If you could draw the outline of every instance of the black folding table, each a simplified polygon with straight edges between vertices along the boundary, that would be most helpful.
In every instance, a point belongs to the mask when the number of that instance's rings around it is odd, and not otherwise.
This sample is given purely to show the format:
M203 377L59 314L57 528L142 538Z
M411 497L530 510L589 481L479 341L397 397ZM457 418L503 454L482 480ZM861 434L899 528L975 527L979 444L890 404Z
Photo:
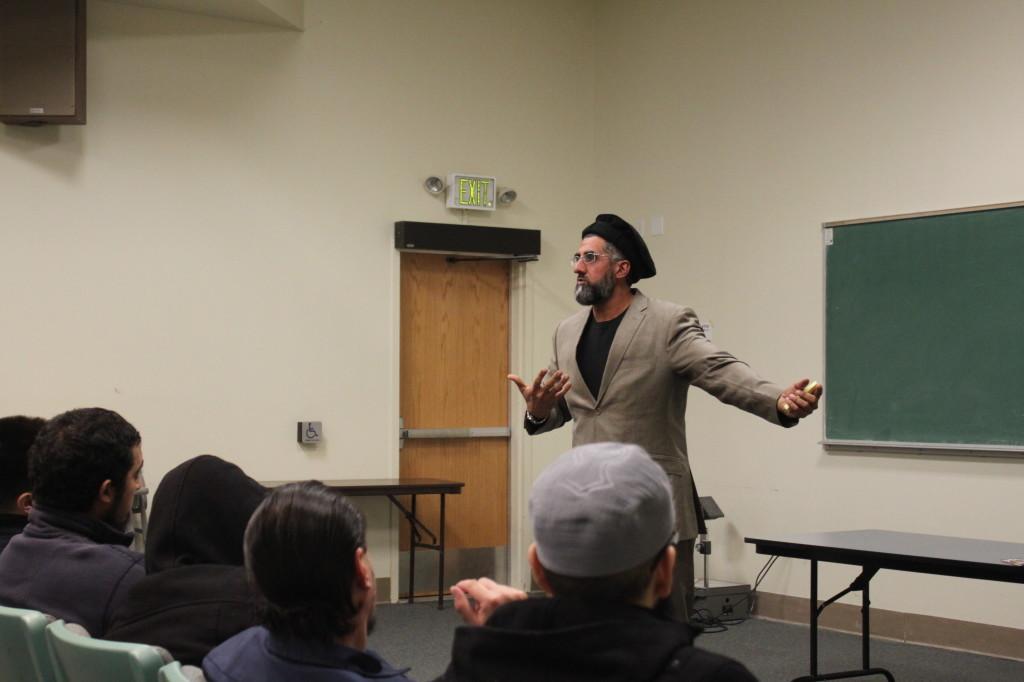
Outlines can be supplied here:
M879 569L886 569L1009 582L1024 583L1024 566L1015 566L1005 560L1024 560L1024 544L880 530L855 530L745 539L755 545L757 553L811 560L810 611L810 675L797 678L794 682L802 682L882 675L891 682L895 679L888 670L870 666L869 582ZM862 669L818 674L817 635L818 617L827 606L852 591L862 591ZM818 561L861 566L861 573L847 589L818 605Z

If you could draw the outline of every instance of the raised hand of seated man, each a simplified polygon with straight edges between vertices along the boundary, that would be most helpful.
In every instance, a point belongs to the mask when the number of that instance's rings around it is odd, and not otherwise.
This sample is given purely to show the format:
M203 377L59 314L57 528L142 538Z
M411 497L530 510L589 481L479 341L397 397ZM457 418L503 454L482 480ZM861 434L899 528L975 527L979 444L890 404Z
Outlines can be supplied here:
M489 578L463 580L450 588L454 599L454 607L466 623L470 625L483 625L494 611L504 604L514 601L526 599L527 595L524 591L505 585L497 583Z

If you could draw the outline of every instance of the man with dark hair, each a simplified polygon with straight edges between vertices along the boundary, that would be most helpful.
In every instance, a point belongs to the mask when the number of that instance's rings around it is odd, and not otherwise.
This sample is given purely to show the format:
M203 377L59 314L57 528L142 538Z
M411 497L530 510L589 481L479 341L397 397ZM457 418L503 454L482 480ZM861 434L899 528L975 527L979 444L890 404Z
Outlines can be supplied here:
M44 419L21 416L13 416L0 419L0 553L4 549L12 537L22 531L27 522L27 516L32 500L28 478L28 452L37 434L45 423Z
M693 647L694 629L658 613L653 607L673 589L673 570L676 559L674 506L668 477L641 447L615 443L596 443L569 450L542 472L532 488L529 505L535 540L527 552L533 576L550 598L528 599L520 591L485 580L465 580L452 588L456 609L472 627L458 627L453 644L451 664L441 680L446 682L546 680L552 682L587 681L630 681L755 682L755 678L737 661Z
M372 625L376 593L374 571L367 555L364 516L348 500L317 481L288 484L272 491L251 517L244 536L245 564L250 580L262 597L262 625L242 631L213 650L203 661L203 670L209 682L332 682L366 680L407 680L404 670L396 670L366 646Z
M687 620L694 605L694 542L703 518L697 514L697 498L689 464L686 440L685 415L689 386L695 385L720 400L781 426L792 426L815 410L822 388L804 378L784 388L761 378L745 363L710 343L693 309L665 301L650 299L632 286L641 279L656 276L655 264L639 232L618 215L602 214L583 230L581 244L571 260L575 280L575 299L586 308L562 321L554 331L552 363L529 384L515 374L508 377L517 385L526 402L525 427L530 435L547 432L573 420L573 446L608 441L640 444L666 472L673 486L679 541L671 608L678 619Z
M38 610L82 626L94 636L102 636L125 593L143 576L142 555L129 549L134 534L125 530L130 521L133 496L142 486L143 457L139 432L118 414L98 407L68 411L48 421L39 432L29 453L29 476L32 483L32 507L24 533L13 538L0 557L0 604Z

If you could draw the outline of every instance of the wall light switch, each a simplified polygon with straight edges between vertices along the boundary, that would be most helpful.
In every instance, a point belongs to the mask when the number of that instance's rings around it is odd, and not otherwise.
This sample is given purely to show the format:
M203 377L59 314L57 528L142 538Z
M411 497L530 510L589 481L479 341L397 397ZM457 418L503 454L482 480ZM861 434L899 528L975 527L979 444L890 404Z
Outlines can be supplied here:
M298 422L298 442L306 444L320 442L323 434L322 427L322 422L316 421Z

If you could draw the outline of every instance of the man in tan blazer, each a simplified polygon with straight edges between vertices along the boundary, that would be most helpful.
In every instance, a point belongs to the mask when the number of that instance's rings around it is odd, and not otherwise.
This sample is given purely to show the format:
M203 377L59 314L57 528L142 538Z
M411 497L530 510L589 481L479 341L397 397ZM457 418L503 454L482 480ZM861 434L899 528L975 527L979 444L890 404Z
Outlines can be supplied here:
M552 364L529 384L516 375L509 375L526 400L525 427L530 434L545 433L573 420L573 446L604 441L635 443L644 448L666 471L673 486L679 544L672 603L676 618L687 620L692 610L694 589L693 550L698 527L693 482L688 462L684 420L688 388L694 384L720 400L787 428L816 409L820 388L807 393L807 378L784 388L761 378L747 365L709 342L694 311L676 304L649 298L630 285L657 272L640 234L621 217L604 213L583 231L581 245L572 259L576 280L575 299L587 308L562 321L554 332Z

